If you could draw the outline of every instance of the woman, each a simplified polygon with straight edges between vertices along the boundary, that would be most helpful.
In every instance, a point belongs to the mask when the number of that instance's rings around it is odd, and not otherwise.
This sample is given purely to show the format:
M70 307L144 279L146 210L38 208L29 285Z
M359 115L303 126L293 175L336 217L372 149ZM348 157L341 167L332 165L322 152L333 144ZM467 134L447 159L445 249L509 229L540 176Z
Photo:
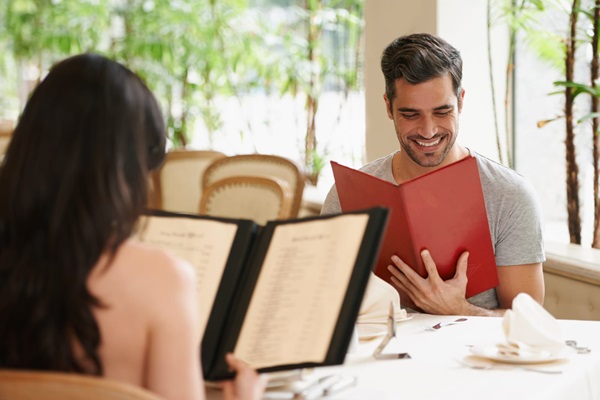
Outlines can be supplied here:
M130 238L148 197L148 173L162 162L165 150L164 124L158 104L149 90L135 74L121 65L98 55L86 54L72 57L57 64L34 91L20 119L0 169L0 368L18 368L86 373L139 385L170 399L194 399L205 398L199 360L200 334L198 327L194 274L190 265L163 252L145 246ZM259 398L263 385L255 372L233 357L227 357L231 367L238 372L235 382L226 383L226 397Z

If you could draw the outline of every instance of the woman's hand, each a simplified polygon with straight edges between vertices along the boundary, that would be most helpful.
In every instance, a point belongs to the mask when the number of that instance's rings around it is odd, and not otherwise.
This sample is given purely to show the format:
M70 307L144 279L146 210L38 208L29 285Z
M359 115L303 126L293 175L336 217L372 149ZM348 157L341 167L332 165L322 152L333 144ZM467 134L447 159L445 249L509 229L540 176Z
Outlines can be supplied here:
M230 369L236 373L234 380L229 380L222 383L223 392L225 400L261 400L267 381L266 376L258 374L254 369L244 362L238 359L233 354L229 353L226 356L226 361Z

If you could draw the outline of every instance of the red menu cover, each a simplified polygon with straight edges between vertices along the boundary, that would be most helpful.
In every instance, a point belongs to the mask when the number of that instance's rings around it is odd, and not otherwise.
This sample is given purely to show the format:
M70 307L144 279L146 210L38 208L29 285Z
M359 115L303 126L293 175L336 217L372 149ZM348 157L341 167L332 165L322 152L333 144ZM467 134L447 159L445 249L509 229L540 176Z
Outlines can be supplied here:
M389 282L391 274L386 267L391 264L391 256L395 254L423 277L428 276L420 254L423 249L429 250L436 264L440 277L444 280L454 277L457 259L463 251L469 250L466 296L468 298L498 285L498 279L493 248L477 162L472 155L457 162L398 185L331 161L341 208L345 212L379 206L390 208L390 216L379 257L374 270L376 275ZM403 304L415 307L408 297L399 290Z

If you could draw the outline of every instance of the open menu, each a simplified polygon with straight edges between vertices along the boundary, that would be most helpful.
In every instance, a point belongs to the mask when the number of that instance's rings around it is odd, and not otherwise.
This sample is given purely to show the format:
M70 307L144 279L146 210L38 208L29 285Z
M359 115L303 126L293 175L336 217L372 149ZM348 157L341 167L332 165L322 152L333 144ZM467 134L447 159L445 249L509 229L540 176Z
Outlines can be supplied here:
M374 273L390 283L391 274L387 269L393 254L397 255L423 277L428 277L420 253L424 248L429 250L442 279L447 280L455 275L457 261L462 252L469 250L466 296L468 298L498 285L498 276L482 187L476 157L469 156L459 161L398 185L357 170L332 162L335 184L341 207L344 212L377 206L388 207L390 211L390 219L378 261ZM408 296L399 290L403 305L417 309Z
M344 214L268 222L264 227L251 221L153 211L144 217L143 228L137 237L142 241L168 250L189 261L197 271L198 299L203 335L201 357L204 377L208 380L221 380L232 376L225 362L225 353L230 352L260 371L273 371L343 363L369 276L376 262L389 211L381 207Z

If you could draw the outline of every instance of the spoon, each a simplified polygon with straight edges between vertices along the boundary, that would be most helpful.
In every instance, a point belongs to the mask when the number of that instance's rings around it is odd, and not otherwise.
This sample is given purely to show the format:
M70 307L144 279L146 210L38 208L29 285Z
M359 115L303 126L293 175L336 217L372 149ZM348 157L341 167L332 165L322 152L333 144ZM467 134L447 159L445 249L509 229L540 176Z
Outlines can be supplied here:
M428 328L430 330L437 330L443 327L467 321L467 318L459 318L455 320L448 322L440 322Z

